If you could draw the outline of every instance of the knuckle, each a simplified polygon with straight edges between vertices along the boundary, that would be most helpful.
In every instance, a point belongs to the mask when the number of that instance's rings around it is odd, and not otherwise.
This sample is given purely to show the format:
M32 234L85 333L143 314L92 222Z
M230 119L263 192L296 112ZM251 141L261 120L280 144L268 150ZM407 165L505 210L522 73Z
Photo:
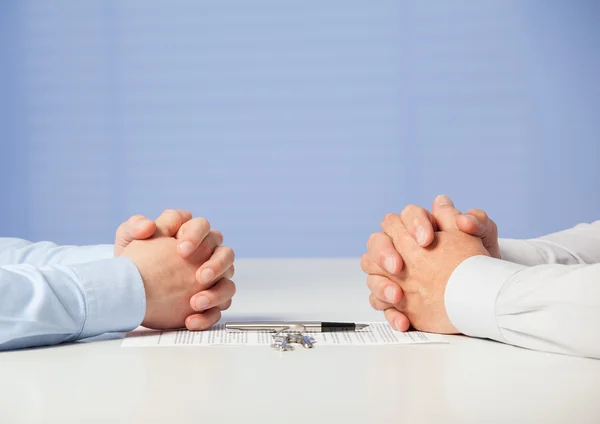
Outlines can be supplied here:
M186 222L181 226L181 230L185 230L186 235L195 239L196 243L203 241L199 237L205 238L207 234L209 234L210 229L206 221L201 218L197 218Z
M401 215L403 218L408 217L415 214L419 211L420 208L417 205L413 204L409 204L402 210Z
M489 219L489 218L486 212L480 209L474 209L473 211L473 215L475 215L477 219L483 222Z
M220 246L219 238L219 234L215 231L211 230L207 237L204 240L202 244L206 244L209 247L214 250L216 248Z
M116 231L116 235L118 235L127 232L128 226L128 222L126 222L119 225Z
M379 236L379 233L374 233L370 235L368 240L367 243L367 248L368 250L372 249L374 245L375 245Z
M390 222L394 220L395 214L390 212L385 215L383 220L382 223L383 224L389 223Z
M224 240L224 238L222 232L218 230L213 230L214 232L215 239L218 245L222 244Z
M176 210L177 214L183 219L191 219L192 215L193 216L191 212L186 210L180 209L181 210Z
M368 267L369 263L369 259L367 254L366 253L362 255L361 260L361 269L365 272L367 272Z
M366 284L369 289L372 293L373 291L373 275L369 274L366 279Z
M180 218L180 216L179 212L173 209L168 209L164 211L162 215L165 217L172 218Z
M388 230L397 226L398 222L398 221L402 222L402 218L399 214L389 213L385 215L385 217L381 224L382 229L384 229L384 227L388 227ZM385 229L384 232L386 232Z
M210 225L209 221L205 218L200 217L195 219L199 228L203 228L210 229Z
M233 263L235 260L235 254L234 250L230 247L224 247L225 251L225 256L227 264L228 263Z
M134 214L136 215L132 215L127 221L127 222L132 223L136 222L140 220L145 219L145 216L140 214Z
M221 305L220 308L221 312L222 311L229 309L232 304L232 300L231 299Z
M378 291L380 285L380 280L379 276L370 274L367 278L368 285L371 291L375 294L376 291Z
M231 288L230 291L230 298L234 296L236 294L237 290L237 288L235 284L232 280L228 280Z
M377 309L374 297L371 293L369 296L369 303L370 305L373 309Z
M495 221L490 219L489 221L492 228L496 233L498 230L497 223L496 225Z
M168 229L171 233L173 230L177 229L180 216L175 210L167 210L163 212L162 218L163 224L167 230Z

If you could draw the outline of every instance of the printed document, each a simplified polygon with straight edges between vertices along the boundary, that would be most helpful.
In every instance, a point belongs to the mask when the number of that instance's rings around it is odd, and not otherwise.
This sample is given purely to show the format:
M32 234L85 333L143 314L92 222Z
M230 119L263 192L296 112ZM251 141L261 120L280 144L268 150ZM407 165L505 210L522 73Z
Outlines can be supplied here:
M226 331L224 324L218 324L207 330L200 332L192 332L185 330L164 331L148 330L138 330L128 333L122 343L122 347L161 347L184 346L204 346L241 345L254 346L269 345L273 342L272 337L273 333L265 331ZM388 345L448 343L442 335L412 331L403 333L393 330L388 323L380 322L372 322L367 328L357 331L340 332L306 333L315 339L315 346L341 346Z

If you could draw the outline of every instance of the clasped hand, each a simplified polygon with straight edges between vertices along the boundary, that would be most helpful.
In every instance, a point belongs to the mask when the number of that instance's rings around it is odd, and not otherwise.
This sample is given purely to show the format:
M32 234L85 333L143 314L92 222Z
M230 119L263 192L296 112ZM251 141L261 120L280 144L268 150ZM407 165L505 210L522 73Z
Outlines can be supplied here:
M371 291L370 302L375 309L383 311L388 322L398 331L407 331L411 325L418 330L441 333L458 333L448 316L444 302L445 290L452 273L466 259L480 254L500 258L497 225L482 211L474 209L464 214L455 209L451 200L445 196L438 196L433 203L432 213L421 207L409 205L399 214L387 214L381 224L382 231L371 236L361 262L362 270L368 274L367 285ZM137 267L142 277L146 295L146 312L142 325L151 328L164 329L186 327L191 330L204 330L219 321L222 311L229 307L236 289L232 279L234 272L234 254L231 248L222 246L223 236L219 231L213 230L204 218L193 218L190 212L169 210L165 212L154 222L142 216L134 216L119 227L116 234L115 255L129 257Z
M362 256L361 267L367 275L367 284L371 292L369 300L373 308L383 311L387 320L396 330L407 331L410 326L421 331L449 334L458 333L449 318L444 303L445 290L451 275L464 260L473 256L484 255L500 258L497 227L484 211L473 209L464 214L455 209L451 200L445 196L438 196L434 201L431 214L426 209L410 204L399 214L387 214L381 224L382 232L372 234L367 245L368 251Z
M223 238L222 233L211 228L209 222L203 218L193 218L190 212L179 210L166 210L155 222L140 215L133 216L119 227L116 233L115 248L115 256L122 256L130 258L138 269L143 281L146 298L146 311L142 325L149 328L160 329L170 329L186 327L190 330L205 330L220 320L222 311L230 307L236 288L232 279L234 273L234 251L229 247L222 246Z

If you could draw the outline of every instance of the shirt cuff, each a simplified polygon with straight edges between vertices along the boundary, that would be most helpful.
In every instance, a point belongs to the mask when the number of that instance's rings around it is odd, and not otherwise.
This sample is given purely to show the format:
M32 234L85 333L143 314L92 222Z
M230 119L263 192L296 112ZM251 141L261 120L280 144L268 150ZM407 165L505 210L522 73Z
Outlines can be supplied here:
M493 339L499 341L505 341L497 324L495 311L496 301L503 286L513 275L526 267L521 265L485 256L475 256L465 260L454 270L447 284L445 294L445 304L448 317L457 330L468 336Z
M123 332L130 331L138 327L143 320L145 314L146 302L143 280L136 266L129 258L119 257L81 264L71 266L79 277L85 297L86 307L86 317L82 331L77 339L90 337L109 332Z

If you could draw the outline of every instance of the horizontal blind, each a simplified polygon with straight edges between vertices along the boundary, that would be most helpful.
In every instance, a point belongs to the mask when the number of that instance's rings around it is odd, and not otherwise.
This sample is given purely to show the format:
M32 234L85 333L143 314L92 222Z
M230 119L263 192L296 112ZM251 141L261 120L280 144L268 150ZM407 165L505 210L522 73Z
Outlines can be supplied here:
M12 193L12 213L0 229L5 234L22 227L21 237L76 244L110 242L116 226L134 212L156 217L164 208L184 208L209 219L241 257L280 257L359 256L364 250L366 240L387 211L399 211L407 202L429 206L434 196L442 192L453 197L460 208L485 207L500 225L502 236L531 237L596 217L600 204L597 193L600 95L600 50L594 22L600 15L592 2L576 2L553 5L540 2L499 1L495 2L321 1L236 1L139 1L67 2L61 7L36 1L1 6L15 21L13 57L18 64L19 74L5 77L1 85L15 87L11 79L20 79L12 98L21 103L18 124L2 143L3 156L16 158L12 166L22 174L15 183L1 185ZM27 216L27 223L14 224L17 216Z

